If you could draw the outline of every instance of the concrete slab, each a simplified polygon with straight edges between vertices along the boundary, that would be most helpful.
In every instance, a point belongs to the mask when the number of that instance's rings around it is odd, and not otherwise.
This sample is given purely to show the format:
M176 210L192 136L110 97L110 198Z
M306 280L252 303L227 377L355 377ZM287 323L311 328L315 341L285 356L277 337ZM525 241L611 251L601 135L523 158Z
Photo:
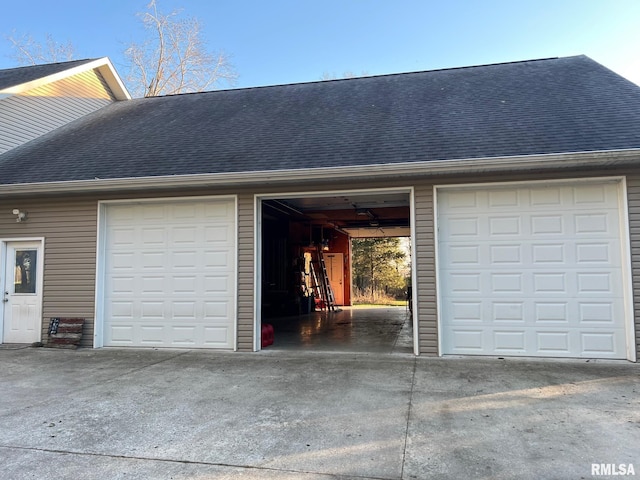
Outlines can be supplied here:
M336 351L356 353L413 353L413 333L411 312L404 306L397 306L339 307L338 311L316 311L309 314L269 319L264 321L273 325L275 332L275 343L268 350L321 351L331 352Z
M186 351L164 350L96 350L86 349L75 351L45 348L28 348L20 349L0 350L0 359L2 367L0 371L0 380L4 391L0 403L0 415L10 414L13 410L44 403L49 404L65 397L71 392L75 392L149 366L186 353Z
M590 478L591 463L633 464L640 475L640 400L640 366L626 362L603 362L468 358L429 359L397 354L354 354L323 352L266 351L258 354L157 350L60 350L30 349L0 351L0 453L3 478L220 478L283 479L368 478L376 479L473 478Z
M624 362L602 362L506 359L447 359L418 359L410 416L404 479L444 479L459 478L492 479L591 478L592 463L634 464L636 472L640 475L640 380L638 366Z

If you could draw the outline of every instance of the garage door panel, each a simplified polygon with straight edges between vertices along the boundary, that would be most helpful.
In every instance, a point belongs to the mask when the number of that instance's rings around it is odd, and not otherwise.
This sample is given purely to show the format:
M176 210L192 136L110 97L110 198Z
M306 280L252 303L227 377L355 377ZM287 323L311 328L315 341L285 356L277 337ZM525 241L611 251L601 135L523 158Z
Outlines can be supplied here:
M498 354L513 354L517 353L522 354L526 353L526 339L524 331L520 330L507 330L495 329L493 332L493 347Z
M226 348L227 339L230 334L229 328L225 326L208 326L203 329L203 343L206 347L211 348Z
M220 294L224 294L233 286L229 284L231 280L228 275L221 275L213 276L205 276L203 283L204 293L208 295Z
M612 357L616 355L616 351L620 348L620 342L622 335L611 332L590 332L582 332L580 337L581 343L581 347L584 352L604 357L608 356Z
M618 249L619 245L615 240L583 241L566 236L561 238L544 242L528 239L519 243L513 241L501 241L494 235L490 242L477 241L474 243L449 241L445 245L440 258L452 267L459 266L460 268L481 265L481 261L489 260L492 268L503 266L507 268L525 266L531 264L561 264L587 267L591 266L620 267L621 261ZM572 245L567 243L576 242Z
M617 183L581 184L547 187L538 185L468 190L443 189L438 192L438 263L443 353L536 355L549 356L601 356L605 358L625 358L626 347L624 293Z
M542 355L566 356L570 355L571 349L570 332L566 330L553 331L543 330L537 330L533 332L536 342L533 352Z
M196 326L173 326L171 333L172 343L174 346L189 347L195 346L197 337L196 332Z
M130 324L122 325L115 323L112 324L108 330L108 335L109 343L114 345L121 346L128 346L133 345L133 340L134 332L133 328Z
M467 299L461 300L455 297L443 297L443 310L443 315L446 315L452 325L484 322L488 326L506 324L522 324L528 322L534 325L554 326L569 325L576 327L584 326L586 328L600 327L607 328L616 327L619 319L624 317L623 302L613 300L607 297L600 299L591 297L583 300L570 301L562 297L555 300L551 299L540 300L514 295L512 300L504 298L499 299L479 298L475 300Z
M203 234L205 242L210 245L229 245L233 243L234 231L227 225L222 224L220 225L216 225L205 228Z
M149 295L164 295L167 289L168 279L163 275L155 275L143 274L136 277L130 277L130 281L126 283L133 283L130 292L135 292L140 297L145 297ZM123 289L119 288L116 293L127 293L122 291Z
M525 321L524 315L525 307L525 303L521 301L508 302L502 301L489 302L491 310L482 318L493 318L496 324L506 323L512 325L517 325L519 324L524 325Z
M604 358L619 358L619 349L624 347L624 332L577 331L568 329L553 328L547 329L506 329L496 328L490 331L479 328L456 328L451 331L447 344L443 344L443 348L455 348L457 354L486 355L488 350L493 355L575 357L575 351L582 351L582 356Z
M104 298L105 345L205 348L233 348L235 325L235 231L234 202L230 200L194 200L184 201L162 201L152 204L125 205L113 204L106 207L105 289Z
M140 325L138 332L139 344L144 345L148 345L159 346L164 343L166 327L159 323L154 324L144 324ZM134 336L134 343L137 344L136 339Z

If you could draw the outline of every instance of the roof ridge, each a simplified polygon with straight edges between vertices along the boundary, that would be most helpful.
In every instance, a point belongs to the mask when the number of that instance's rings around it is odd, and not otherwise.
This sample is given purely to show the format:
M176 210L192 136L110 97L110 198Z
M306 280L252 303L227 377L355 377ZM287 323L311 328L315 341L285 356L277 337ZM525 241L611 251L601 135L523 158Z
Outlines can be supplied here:
M354 77L323 80L317 80L266 85L251 86L236 88L227 88L216 90L211 90L196 92L189 92L163 95L155 97L146 97L149 98L159 98L208 93L235 92L242 91L302 85L308 85L338 82L345 82L365 79L369 79L417 74L443 72L489 67L541 62L547 61L578 58L589 58L585 55L575 55L564 57L546 57L526 60L510 61L473 65L454 67L448 67L425 70L420 70L372 75L366 75Z

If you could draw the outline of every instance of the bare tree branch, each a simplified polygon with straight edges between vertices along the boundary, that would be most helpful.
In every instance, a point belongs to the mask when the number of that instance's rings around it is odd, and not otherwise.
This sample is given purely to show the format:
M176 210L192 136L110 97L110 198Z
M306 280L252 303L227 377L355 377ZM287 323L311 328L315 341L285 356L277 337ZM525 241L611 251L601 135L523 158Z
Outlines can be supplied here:
M370 74L366 71L362 71L359 75L351 71L344 71L342 77L338 77L335 73L330 73L326 71L320 76L320 80L324 81L331 80L335 80L339 78L346 79L364 77Z
M124 78L133 96L153 96L202 91L216 88L223 85L233 85L238 75L225 52L209 52L201 39L201 23L196 18L181 18L178 10L165 15L158 9L157 0L150 0L146 11L138 14L147 33L147 38L141 43L132 43L124 52L129 61L129 74ZM7 37L15 51L15 59L23 65L64 61L74 59L74 49L71 43L59 44L48 34L44 43L37 42L29 35L18 36L14 33Z
M145 29L149 32L149 38L142 44L134 43L124 52L132 64L127 79L134 96L153 96L202 91L211 88L215 88L222 84L233 85L237 75L227 56L223 52L209 53L201 39L201 26L199 20L192 18L180 19L178 10L167 14L159 12L156 0L151 0L147 7L148 11L139 14Z
M14 31L5 38L10 42L15 53L11 57L21 65L33 65L47 63L53 63L73 60L75 55L74 47L70 42L63 44L57 43L50 34L46 34L46 39L44 45L36 40L30 35L19 35Z

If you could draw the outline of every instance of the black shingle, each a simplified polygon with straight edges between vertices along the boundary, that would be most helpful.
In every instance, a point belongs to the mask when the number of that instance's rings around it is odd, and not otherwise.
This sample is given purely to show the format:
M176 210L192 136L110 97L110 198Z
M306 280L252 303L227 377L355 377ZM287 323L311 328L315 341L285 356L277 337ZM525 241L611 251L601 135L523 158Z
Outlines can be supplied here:
M261 171L361 165L640 148L640 88L588 58L573 57L322 82L199 93L118 102L0 156L3 183L15 183L209 173Z

